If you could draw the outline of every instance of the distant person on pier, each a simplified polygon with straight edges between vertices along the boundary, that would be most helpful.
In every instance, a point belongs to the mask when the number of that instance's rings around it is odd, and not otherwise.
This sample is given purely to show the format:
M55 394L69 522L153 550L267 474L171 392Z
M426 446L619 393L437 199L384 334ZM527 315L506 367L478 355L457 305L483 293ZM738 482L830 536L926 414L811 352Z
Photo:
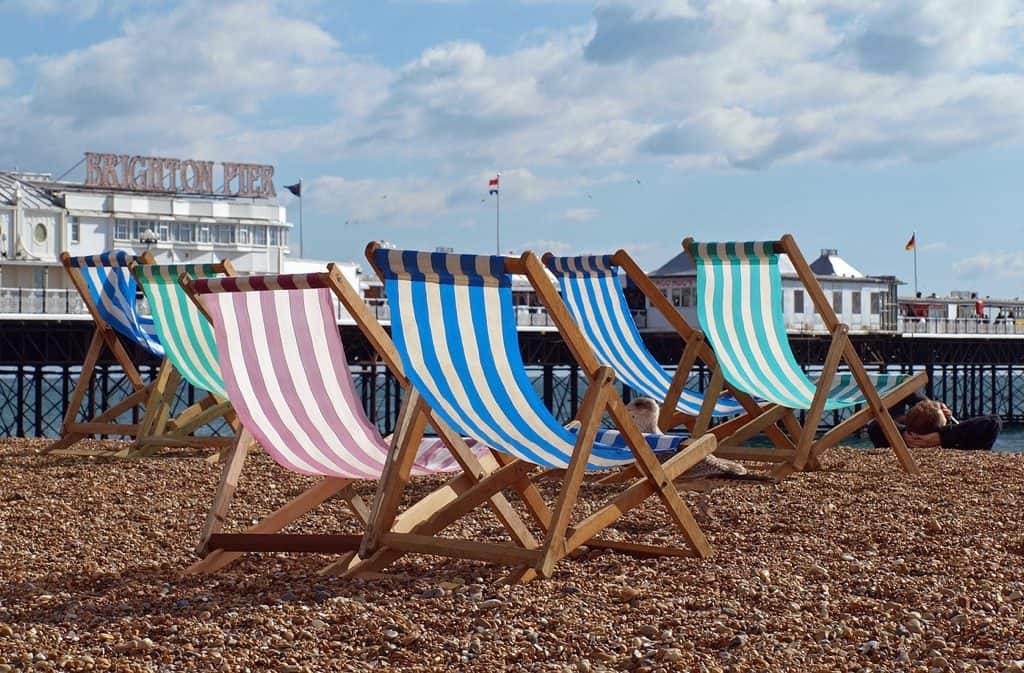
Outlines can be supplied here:
M998 416L980 416L957 422L948 407L944 403L928 399L918 391L891 410L908 446L912 448L935 447L970 450L991 450L1001 429L1001 421ZM872 421L866 429L875 448L888 447L888 442L877 421ZM909 405L913 405L904 417L899 414Z

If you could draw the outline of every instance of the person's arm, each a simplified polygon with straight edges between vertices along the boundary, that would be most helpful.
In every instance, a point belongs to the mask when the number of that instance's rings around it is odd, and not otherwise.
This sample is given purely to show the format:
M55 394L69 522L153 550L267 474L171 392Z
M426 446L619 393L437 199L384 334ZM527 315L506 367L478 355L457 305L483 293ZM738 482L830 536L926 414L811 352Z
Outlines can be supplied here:
M922 448L942 446L942 439L939 432L925 433L920 434L908 431L904 432L904 438L909 448Z

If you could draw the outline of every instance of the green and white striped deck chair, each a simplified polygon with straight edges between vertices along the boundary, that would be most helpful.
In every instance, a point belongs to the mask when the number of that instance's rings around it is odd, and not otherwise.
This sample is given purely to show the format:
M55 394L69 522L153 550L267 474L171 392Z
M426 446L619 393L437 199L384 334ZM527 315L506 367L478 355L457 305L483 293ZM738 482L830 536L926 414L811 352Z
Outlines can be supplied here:
M847 326L841 323L792 237L786 234L780 241L699 243L687 238L682 245L695 262L697 273L697 311L700 325L715 353L725 379L733 387L778 405L778 409L801 409L807 411L792 462L782 464L775 472L779 477L804 468L821 453L873 419L877 419L906 473L917 474L919 470L888 410L925 384L926 375L869 375L849 338ZM786 254L833 338L819 379L812 382L799 367L790 346L782 313L782 288L779 254ZM860 406L864 407L815 441L817 426L824 411ZM746 430L755 430L757 422L774 417L766 413ZM841 361L845 361L849 372L837 371Z
M160 447L207 447L223 449L230 445L232 437L197 436L195 432L212 421L223 418L233 425L234 419L221 374L213 330L207 318L179 283L179 278L183 273L197 279L235 275L229 260L218 263L206 264L137 265L133 267L134 276L148 299L156 332L165 351L166 361L157 378L138 437L133 446L123 454L133 457L148 455ZM206 393L205 397L174 418L169 418L179 384L183 378L198 391Z

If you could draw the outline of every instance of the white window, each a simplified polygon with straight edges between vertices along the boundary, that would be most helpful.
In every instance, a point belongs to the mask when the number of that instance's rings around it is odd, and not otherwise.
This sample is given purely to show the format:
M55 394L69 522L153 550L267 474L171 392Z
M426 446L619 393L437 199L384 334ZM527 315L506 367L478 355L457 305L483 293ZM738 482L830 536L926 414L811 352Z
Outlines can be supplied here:
M188 222L180 222L175 225L175 240L181 242L193 242L195 239L195 224Z
M833 291L833 309L836 314L841 314L843 311L843 295L842 291Z
M70 220L70 239L72 243L80 243L80 223L78 217L72 217Z
M210 229L208 225L200 225L198 237L198 241L203 243L207 243L211 242L211 234Z
M120 240L126 240L130 239L130 222L126 220L116 220L115 225L115 231L114 238Z
M853 314L860 314L862 310L862 298L860 290L852 292L851 310Z
M267 226L255 226L252 232L253 236L253 243L256 245L267 245Z
M793 299L793 312L796 314L802 314L805 312L804 301L804 290L794 290Z
M239 244L248 245L250 241L249 229L245 227L239 227L237 233L237 241Z
M235 243L235 227L231 224L217 224L215 229L216 241L218 243Z

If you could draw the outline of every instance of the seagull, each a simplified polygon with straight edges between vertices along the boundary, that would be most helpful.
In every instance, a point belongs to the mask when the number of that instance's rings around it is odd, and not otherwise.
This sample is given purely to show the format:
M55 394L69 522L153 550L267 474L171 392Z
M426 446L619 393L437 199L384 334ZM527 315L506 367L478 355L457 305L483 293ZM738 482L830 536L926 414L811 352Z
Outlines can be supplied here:
M589 193L587 193L586 196L588 199L592 199L592 195Z
M641 182L639 178L635 178L635 180L637 184L641 184Z

